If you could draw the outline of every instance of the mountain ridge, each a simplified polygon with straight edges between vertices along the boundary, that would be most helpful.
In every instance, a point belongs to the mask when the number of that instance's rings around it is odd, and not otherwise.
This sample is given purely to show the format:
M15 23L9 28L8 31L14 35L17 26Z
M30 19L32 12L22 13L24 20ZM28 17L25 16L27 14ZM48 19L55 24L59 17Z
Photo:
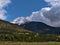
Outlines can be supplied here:
M1 20L0 21L0 27L5 29L6 27L7 31L9 29L10 31L10 28L12 32L12 30L15 31L19 29L20 31L20 28L28 31L29 32L30 31L39 33L44 34L60 34L60 27L53 27L45 24L41 22L37 22L31 21L33 22L27 22L23 24L20 25L11 23L7 21ZM9 25L11 26L8 26ZM14 28L15 28L15 29L14 30Z
M26 22L25 24L21 24L20 26L26 29L31 30L37 32L39 32L43 34L43 33L46 34L44 33L55 34L60 34L60 27L53 27L45 24L41 22L37 22L31 21L33 22Z
M42 41L45 41L46 42L46 41L60 41L59 35L60 35L60 30L57 31L57 29L53 27L51 27L45 24L40 22L30 22L28 23L26 22L26 24L18 25L18 24L12 24L13 23L7 22L7 21L0 20L0 41L20 41L20 42L42 42ZM33 29L35 29L33 30ZM59 32L59 33L58 33ZM57 34L57 35L56 35ZM59 35L58 34L59 34ZM57 40L58 39L58 40Z

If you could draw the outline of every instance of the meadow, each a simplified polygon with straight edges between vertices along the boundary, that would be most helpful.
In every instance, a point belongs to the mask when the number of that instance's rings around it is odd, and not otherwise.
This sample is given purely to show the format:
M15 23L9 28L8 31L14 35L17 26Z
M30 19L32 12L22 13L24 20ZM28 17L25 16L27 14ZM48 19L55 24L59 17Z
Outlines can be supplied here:
M60 42L0 42L0 45L60 45Z

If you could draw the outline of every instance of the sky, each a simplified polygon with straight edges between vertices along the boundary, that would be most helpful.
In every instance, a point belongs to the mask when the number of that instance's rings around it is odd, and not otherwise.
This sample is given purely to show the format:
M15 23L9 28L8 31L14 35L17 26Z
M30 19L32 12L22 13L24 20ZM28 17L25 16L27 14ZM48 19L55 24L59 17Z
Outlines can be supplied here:
M60 27L60 0L0 0L0 19L8 21L15 24L19 24L19 25L24 23L30 21L42 22L48 25L56 27Z
M7 18L7 21L11 21L16 18L19 17L23 16L24 17L28 16L32 14L32 12L40 10L42 7L48 6L46 2L43 1L45 0L11 0L12 3L6 8L6 9L8 13L7 14L9 18L8 20Z

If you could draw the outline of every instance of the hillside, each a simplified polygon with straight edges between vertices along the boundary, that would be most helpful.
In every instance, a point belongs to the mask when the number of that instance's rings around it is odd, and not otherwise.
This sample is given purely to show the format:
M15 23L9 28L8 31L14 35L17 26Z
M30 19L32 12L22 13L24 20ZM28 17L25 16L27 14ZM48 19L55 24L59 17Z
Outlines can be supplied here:
M0 20L0 41L25 41L21 39L24 38L22 39L27 38L23 35L29 34L32 35L34 32L27 30L23 28L16 24L13 24L3 20Z
M60 36L59 35L55 35L55 34L49 33L50 31L46 32L48 28L50 30L52 31L51 29L53 29L54 28L46 25L46 24L39 22L39 23L34 22L32 23L32 22L26 23L26 24L23 24L19 26L19 25L16 24L13 24L6 21L0 20L0 41L41 42L43 41L43 42L46 42L46 41L60 41ZM26 28L26 27L28 27ZM40 30L41 29L41 30ZM41 32L40 31L41 31ZM58 40L57 40L58 39Z
M41 34L60 34L60 27L52 27L41 22L26 22L26 23L19 25L25 29L31 30L32 31L37 32Z
M15 32L13 33L24 32L31 32L29 31L25 29L24 29L18 25L10 23L6 21L0 20L0 33L11 33Z

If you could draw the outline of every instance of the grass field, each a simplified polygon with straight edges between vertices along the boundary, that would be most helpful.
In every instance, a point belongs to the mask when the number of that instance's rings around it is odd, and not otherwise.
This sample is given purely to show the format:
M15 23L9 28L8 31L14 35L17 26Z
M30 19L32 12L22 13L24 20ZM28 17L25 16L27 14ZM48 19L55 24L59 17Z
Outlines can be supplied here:
M60 42L0 42L0 45L60 45Z

